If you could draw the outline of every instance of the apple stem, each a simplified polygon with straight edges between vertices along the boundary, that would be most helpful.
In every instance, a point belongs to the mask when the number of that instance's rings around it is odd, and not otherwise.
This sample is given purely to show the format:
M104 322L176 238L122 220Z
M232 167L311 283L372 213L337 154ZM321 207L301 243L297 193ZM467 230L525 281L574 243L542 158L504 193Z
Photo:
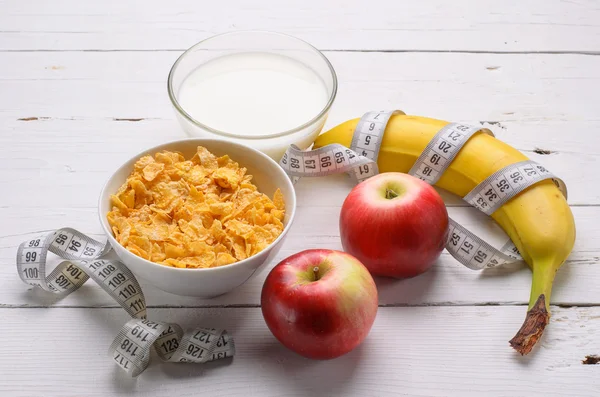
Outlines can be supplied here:
M314 280L317 281L319 279L318 276L319 268L320 267L316 266L313 268L314 278L315 276Z
M394 190L387 188L386 189L386 199L392 199L398 197L398 195Z

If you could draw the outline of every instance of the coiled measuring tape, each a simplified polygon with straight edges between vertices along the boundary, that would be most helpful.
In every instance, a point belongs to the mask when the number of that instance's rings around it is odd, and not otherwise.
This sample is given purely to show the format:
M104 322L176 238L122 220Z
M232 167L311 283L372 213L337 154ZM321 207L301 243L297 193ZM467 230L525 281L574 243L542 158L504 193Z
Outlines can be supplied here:
M351 147L347 148L339 144L331 144L312 151L303 151L292 145L281 158L280 165L295 183L300 177L311 176L322 176L346 172L358 183L378 173L376 162L387 123L393 114L405 114L396 110L394 111L375 111L364 114L354 131ZM466 202L488 215L490 215L510 199L534 184L544 180L551 179L566 197L567 191L564 182L541 165L531 160L527 160L510 165L495 172L475 187L463 198ZM456 123L449 123L438 131L428 144L408 173L432 185L436 183L468 140L478 132L495 136L488 129ZM449 234L446 248L453 257L470 269L479 270L515 262L522 260L516 247L509 238L500 250L494 247L452 219L449 219Z
M16 259L18 274L24 283L39 287L46 291L65 296L76 290L91 278L121 306L133 318L124 325L110 346L108 354L122 369L132 376L138 376L149 364L150 352L153 347L158 355L163 361L201 363L231 357L236 353L233 338L224 330L201 328L184 333L180 325L146 320L146 303L141 287L132 272L120 261L100 259L112 250L109 243L101 243L71 228L63 228L26 241L19 245ZM49 251L64 260L46 277L46 266Z

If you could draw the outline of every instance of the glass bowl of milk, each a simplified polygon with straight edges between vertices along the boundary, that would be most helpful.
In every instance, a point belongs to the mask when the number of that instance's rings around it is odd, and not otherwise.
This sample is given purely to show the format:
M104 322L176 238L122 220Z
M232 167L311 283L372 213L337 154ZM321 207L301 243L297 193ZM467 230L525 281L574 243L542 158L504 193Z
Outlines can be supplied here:
M313 46L299 39L284 34L262 31L240 31L214 36L198 43L183 53L173 65L168 78L168 92L179 122L188 135L195 137L215 138L229 140L250 146L263 152L278 161L290 144L294 144L304 150L310 146L322 129L337 92L337 77L329 60Z

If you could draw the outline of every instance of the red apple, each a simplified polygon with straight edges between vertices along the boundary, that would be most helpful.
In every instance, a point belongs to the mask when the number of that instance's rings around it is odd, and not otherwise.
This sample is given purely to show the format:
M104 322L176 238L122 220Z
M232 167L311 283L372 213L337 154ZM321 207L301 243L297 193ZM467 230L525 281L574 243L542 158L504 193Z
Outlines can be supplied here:
M262 291L261 300L262 312L266 323L273 334L283 345L302 356L314 359L331 359L349 352L361 343L367 335L374 321L378 307L378 294L373 278L363 264L347 253L332 250L314 249L300 252L285 259L275 266L266 278Z
M344 250L354 256L364 264L372 274L400 278L416 276L428 270L440 255L446 244L449 223L447 211L442 199L435 189L423 181L407 174L390 172L380 174L368 179L354 187L345 200L342 207L339 222L341 239Z

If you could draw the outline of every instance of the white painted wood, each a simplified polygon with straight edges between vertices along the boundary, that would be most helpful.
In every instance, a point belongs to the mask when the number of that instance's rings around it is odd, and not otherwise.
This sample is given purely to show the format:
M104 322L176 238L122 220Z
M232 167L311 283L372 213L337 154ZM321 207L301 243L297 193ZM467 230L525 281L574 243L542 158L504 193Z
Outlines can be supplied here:
M175 122L149 122L142 124L87 121L83 122L61 122L54 126L52 122L41 122L35 127L36 131L31 135L23 129L17 134L6 136L1 144L12 149L0 154L0 165L11 170L10 174L0 175L0 181L10 183L11 188L0 199L0 208L46 208L50 210L58 208L96 208L99 193L104 183L119 166L134 155L166 141L186 138ZM573 205L600 204L600 186L590 182L597 178L597 170L600 165L600 153L563 152L559 151L551 155L539 155L531 151L525 151L526 155L542 164L564 179L568 186L569 203ZM352 186L348 178L335 176L326 178L301 180L297 188L303 195L298 206L340 206ZM583 150L593 150L596 131L590 128L583 136L590 136L590 141L582 140L579 144ZM466 206L461 199L445 193L449 205ZM543 135L543 129L534 129L539 135ZM315 191L323 193L316 196ZM40 192L44 198L40 201Z
M600 266L600 190L595 183L600 162L600 122L597 105L600 101L600 8L595 1L528 0L519 2L411 0L255 1L135 1L16 0L0 2L0 305L2 352L0 363L0 396L130 395L314 396L596 396L600 394L599 366L580 364L586 355L600 354ZM105 355L108 344L128 317L92 282L66 298L57 300L20 282L13 259L18 243L37 232L68 225L102 239L96 212L97 197L104 181L121 162L147 147L184 136L175 121L166 94L166 75L181 51L201 39L228 30L259 28L297 35L324 50L338 72L340 87L327 128L372 109L400 108L409 113L469 123L479 123L567 180L577 227L577 241L572 256L558 274L551 302L569 307L552 307L552 320L539 347L527 358L518 357L506 343L520 326L526 310L531 274L523 265L473 273L444 253L432 271L410 280L377 279L381 306L377 320L365 344L350 354L334 361L316 362L303 359L284 349L270 334L257 307L262 284L269 269L287 255L312 247L341 249L337 224L339 208L351 185L343 176L301 181L298 185L299 215L281 252L260 274L230 294L211 300L173 296L142 282L152 319L175 321L187 328L201 325L222 326L234 334L239 353L233 362L194 366L163 364L154 356L150 369L136 380L127 379ZM496 242L504 242L494 222L443 191L451 216ZM533 152L538 148L553 151L548 156Z
M329 0L325 3L317 0L268 1L260 0L249 2L242 0L216 2L204 0L194 1L137 1L108 0L90 3L77 0L47 1L42 0L32 1L13 0L3 2L0 17L0 49L20 50L101 49L184 49L203 39L215 34L233 30L256 29L273 30L298 36L323 49L379 50L490 51L599 51L600 33L600 9L595 1L527 0L509 3L489 0L474 1L460 0L450 2L398 0L393 1Z
M525 265L516 265L478 272L465 268L445 252L432 270L413 279L399 280L380 278L377 281L381 305L455 305L478 304L523 304L528 301L531 281L531 271ZM63 299L56 301L54 297L40 290L33 291L18 278L14 261L17 245L31 236L31 230L50 230L57 227L70 226L88 233L99 239L104 239L94 210L57 208L53 210L30 208L25 216L20 217L16 214L6 218L10 229L15 235L3 238L0 244L0 303L7 305L24 306L116 306L115 302L91 280L78 291ZM146 283L141 282L149 306L192 306L255 305L260 304L260 292L265 278L271 268L284 258L302 250L312 248L342 249L338 227L339 207L311 207L299 207L296 220L282 249L273 261L247 283L230 293L217 298L206 300L188 297L180 297L163 292ZM569 305L590 304L600 305L600 296L597 292L597 287L600 283L600 268L598 264L600 248L600 225L596 222L600 214L600 207L574 207L578 237L574 251L569 260L558 272L552 299L552 303ZM449 208L452 217L500 248L507 237L492 220L472 208ZM0 214L9 214L4 209Z
M165 94L164 75L176 55L170 52L126 53L6 53L9 64L0 64L0 86L10 87L15 96L0 96L7 132L0 135L0 142L11 150L0 152L0 164L12 172L0 174L0 180L11 188L0 198L0 212L7 220L7 231L0 236L18 235L3 239L2 257L8 264L0 269L5 288L0 289L0 303L19 305L46 305L39 295L26 294L14 271L14 251L25 233L71 226L88 233L101 233L95 208L102 184L121 163L139 151L167 140L184 137L173 117ZM501 124L482 123L494 130L499 137L523 150L532 158L547 166L567 181L572 205L600 204L600 189L594 182L599 164L596 103L598 96L593 83L600 78L600 58L587 56L330 53L340 78L340 92L329 121L330 126L370 109L392 107L394 103L387 99L399 93L415 93L397 100L416 107L415 113L475 123L487 120ZM380 280L382 304L470 304L484 302L511 303L528 301L530 270L496 270L483 275L464 268L445 254L434 272L416 279L398 282ZM318 247L341 249L338 230L339 208L352 186L344 175L326 178L302 180L298 185L299 216L281 253L270 266L286 256L303 249ZM577 221L578 241L569 268L560 272L554 301L560 303L598 302L594 287L600 279L600 271L591 252L600 252L600 244L597 240L597 208L574 208ZM267 272L263 272L245 286L216 300L205 301L168 295L145 285L149 305L186 305L257 304L260 288ZM91 285L56 304L67 305L110 306L114 304L98 287ZM470 209L452 209L459 220L477 219L484 234L494 229L491 220ZM446 193L448 205L466 205L459 199ZM539 147L557 152L549 155L539 155L532 151ZM145 118L140 121L115 121L114 118ZM487 92L497 92L486 101L478 100ZM522 68L522 61L529 61L530 68ZM17 120L28 117L39 117L31 121ZM570 132L575 125L580 127L576 134ZM510 82L510 91L500 88ZM502 277L489 277L498 272Z
M202 365L164 364L153 354L149 368L136 379L127 378L105 353L109 345L128 316L120 309L0 309L0 332L3 338L3 358L0 362L0 394L4 396L58 395L63 396L127 396L134 393L146 396L301 396L429 396L538 396L542 397L561 396L596 397L600 392L598 366L581 364L585 356L600 353L600 308L557 309L539 348L530 356L521 359L508 345L507 341L521 324L522 307L438 307L434 308L380 308L373 328L363 344L345 356L329 361L307 360L286 349L276 341L266 326L259 309L188 309L150 310L150 318L181 323L185 330L204 325L226 328L235 337L237 353L233 360Z
M499 138L526 152L530 157L541 162L565 179L569 187L570 204L600 204L600 188L588 181L595 179L599 161L600 127L595 104L600 101L600 93L595 88L600 76L600 58L580 55L510 55L330 53L339 75L340 89L327 126L332 126L349 118L358 117L370 109L402 107L407 113L485 125L493 130ZM4 54L9 62L0 65L0 91L11 94L0 96L0 113L7 130L0 138L0 143L12 150L0 153L0 161L16 170L17 175L9 176L15 194L0 198L0 204L12 206L94 206L101 184L119 164L143 149L170 139L185 137L175 121L165 90L165 77L176 55L170 52L126 53L18 53ZM540 155L534 152L538 148L555 151L552 155ZM34 192L44 192L46 199L42 204ZM113 119L145 119L134 123ZM336 196L330 204L338 202L344 196ZM30 178L36 178L36 184L30 183ZM33 117L39 120L21 121Z
M595 87L600 77L600 58L596 56L577 55L520 54L445 54L325 52L335 68L339 82L339 91L331 113L331 122L336 123L361 114L373 108L401 107L408 113L459 121L542 122L598 121L595 104L600 96ZM166 92L167 74L180 52L154 52L111 52L3 53L0 65L0 91L11 94L1 96L0 108L8 120L34 116L59 119L104 118L174 118Z

